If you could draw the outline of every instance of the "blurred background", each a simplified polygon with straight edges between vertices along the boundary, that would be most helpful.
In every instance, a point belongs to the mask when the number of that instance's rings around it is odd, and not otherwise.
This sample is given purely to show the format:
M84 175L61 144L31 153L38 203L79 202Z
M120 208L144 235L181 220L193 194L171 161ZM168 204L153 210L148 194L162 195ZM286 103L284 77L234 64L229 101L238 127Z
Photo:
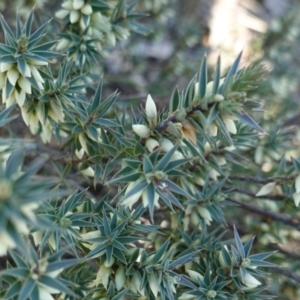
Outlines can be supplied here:
M150 31L145 37L134 33L126 40L119 42L116 47L103 49L102 58L91 72L97 75L104 74L105 85L104 93L108 95L117 89L121 93L119 104L120 108L145 102L149 92L161 110L166 106L176 84L181 91L198 71L204 54L208 56L209 66L209 81L213 79L213 68L218 56L221 55L222 69L224 74L237 55L243 50L243 56L241 67L252 66L261 66L265 74L256 84L258 89L251 91L251 96L257 99L264 108L263 112L251 113L268 134L261 137L251 154L257 166L256 175L270 175L282 156L288 161L300 156L300 4L298 0L138 0L136 10L148 14L139 20ZM300 236L298 230L283 226L280 231L270 219L255 216L250 213L238 216L232 208L232 217L240 232L246 238L249 233L257 235L261 242L258 251L279 250L275 262L291 271L295 275L300 276ZM40 0L36 1L16 0L9 1L0 0L0 9L5 18L11 20L10 25L14 22L16 10L25 17L36 4L38 23L54 17L53 23L57 25L60 21L53 16L62 3L58 0L52 1ZM300 287L293 278L275 272L270 283L270 291L281 300L300 300ZM288 205L265 201L263 207L274 211L283 211L292 215L300 216L294 205Z

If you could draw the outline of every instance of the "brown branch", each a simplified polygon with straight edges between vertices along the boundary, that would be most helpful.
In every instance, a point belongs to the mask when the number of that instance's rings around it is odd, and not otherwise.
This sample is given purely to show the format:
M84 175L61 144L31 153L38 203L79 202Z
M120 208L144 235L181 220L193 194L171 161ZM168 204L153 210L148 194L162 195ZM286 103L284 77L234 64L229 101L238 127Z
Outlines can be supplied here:
M229 186L227 185L223 185L224 188L232 192L241 193L241 194L256 198L261 200L265 200L282 201L286 199L286 196L284 195L269 195L261 196L257 197L256 194L253 193L247 190L241 188Z
M293 272L288 269L283 268L279 266L277 267L272 267L272 270L293 280L298 283L300 283L300 276L297 274Z
M238 205L245 210L261 215L265 216L272 219L276 221L282 222L283 224L291 226L299 230L300 232L300 218L293 217L283 214L269 211L257 206L254 206L247 203L241 202L232 198L228 197L227 196L226 200L232 203L234 203Z
M243 176L230 176L227 178L231 180L244 181L257 183L264 184L271 182L275 182L288 181L295 179L295 177L299 174L292 174L294 175L284 176L279 176L262 179L262 178L251 177Z

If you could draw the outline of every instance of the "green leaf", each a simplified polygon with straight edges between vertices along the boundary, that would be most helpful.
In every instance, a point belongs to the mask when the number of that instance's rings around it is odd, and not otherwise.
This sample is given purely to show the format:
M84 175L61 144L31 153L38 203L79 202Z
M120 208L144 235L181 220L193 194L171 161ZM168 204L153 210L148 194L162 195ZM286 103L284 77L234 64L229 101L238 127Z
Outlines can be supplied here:
M169 270L172 270L179 266L183 264L185 264L193 260L193 257L200 251L193 251L193 252L183 255L179 257L170 263L169 268Z
M151 264L155 264L159 262L162 258L167 250L168 246L169 246L170 240L166 240L165 242L155 254L151 260Z
M12 299L19 294L19 293L22 288L22 283L19 281L15 281L9 288L5 294L4 299Z
M61 269L65 269L76 264L78 264L83 260L75 258L77 259L68 259L60 261L53 262L48 264L46 273L51 272Z
M180 95L178 89L178 87L176 87L173 91L169 104L169 112L174 112L178 109L180 101Z
M23 268L19 268L7 269L1 272L2 275L7 275L19 278L25 279L29 275L29 271L28 268L22 267Z
M57 279L46 275L42 275L38 281L45 285L51 287L60 291L67 294L77 298L76 294L71 290L64 284Z
M34 14L34 10L32 9L28 17L24 26L26 36L28 37L30 36L33 20Z
M235 226L234 227L234 236L237 248L242 258L243 258L247 257L245 256L245 252L243 244L239 236Z
M234 62L230 68L227 74L224 82L223 85L220 86L218 92L219 94L223 94L227 92L228 89L230 84L232 83L237 72L238 68L242 55L243 52L241 51L237 58L236 58Z
M254 237L252 238L244 245L245 255L247 257L249 256L253 243L255 238Z
M207 62L206 55L205 55L202 61L199 73L199 78L198 82L199 82L198 90L198 94L201 100L202 99L203 99L205 95L206 91L207 81Z
M134 172L136 173L127 174L123 176L120 176L116 178L112 179L106 183L106 185L114 183L125 182L130 182L138 180L141 177L142 173L140 172Z
M15 105L10 106L9 108L5 109L1 112L0 113L0 127L2 127L14 119L18 117L17 115L9 117L8 116L13 110L15 107Z
M164 170L164 169L168 164L171 161L172 157L177 149L178 149L179 143L177 143L170 151L165 154L157 164L155 167L155 170Z
M215 69L214 78L212 94L213 96L217 93L219 86L221 70L221 58L219 54L217 62Z
M89 112L92 113L96 112L97 111L99 106L100 106L102 90L103 77L100 77L98 85L94 96L89 106L90 106Z
M236 117L238 117L239 120L244 123L260 132L264 133L265 132L251 117L245 112L241 113L243 114L237 114Z
M146 191L146 195L148 202L150 217L153 224L154 222L154 210L155 202L154 204L155 198L155 189L153 184L151 183L147 186Z
M28 298L36 285L36 281L29 277L25 281L22 285L22 288L19 295L18 300L23 300Z
M14 151L11 155L7 161L6 168L6 176L10 177L18 172L20 167L23 163L24 157L23 153L20 149L19 151Z

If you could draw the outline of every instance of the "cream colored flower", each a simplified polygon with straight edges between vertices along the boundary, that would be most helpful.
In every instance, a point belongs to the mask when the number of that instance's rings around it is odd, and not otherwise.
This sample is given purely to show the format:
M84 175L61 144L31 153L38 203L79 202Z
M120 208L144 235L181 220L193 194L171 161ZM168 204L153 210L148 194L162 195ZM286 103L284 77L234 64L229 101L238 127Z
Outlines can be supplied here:
M248 273L247 273L245 277L243 283L248 287L245 289L253 289L262 284L261 283L261 282L256 279L255 277Z
M209 226L212 221L212 218L210 213L206 208L199 206L198 205L197 210L200 215L204 220L206 224L207 225Z
M256 197L260 196L264 196L269 194L274 190L276 186L276 182L271 182L266 184L257 192Z
M140 198L142 196L143 190L139 190L139 191L127 198L122 202L121 201L121 205L124 205L132 209L132 207ZM137 184L141 181L136 181L138 182L130 182L127 187L125 193L125 197Z
M146 190L145 188L142 193L142 202L144 207L147 207L149 203L149 201ZM160 206L158 202L159 198L159 194L155 192L154 200L154 204L158 209Z
M62 8L54 14L58 18L63 19L69 16L70 23L74 24L75 23L79 21L80 21L80 25L84 27L81 28L84 29L88 26L90 22L90 18L87 18L87 22L84 22L82 15L85 15L85 18L90 16L93 12L92 6L88 3L87 2L86 4L84 0L68 0L64 2L63 1Z
M149 94L147 98L146 104L145 106L145 110L147 118L150 123L152 122L156 122L157 116L157 110L156 105L152 98L150 94Z
M117 291L120 291L124 285L125 283L126 278L125 275L125 270L123 265L121 265L117 270L115 274L115 283Z
M12 249L16 247L16 243L14 241L9 235L6 231L0 231L0 239L1 243L0 250L0 257L6 255L8 250Z
M152 152L158 149L159 149L160 145L159 145L158 141L152 138L147 138L147 139L145 143L146 146L149 152Z
M296 207L298 207L300 202L300 193L294 193L292 196Z
M145 125L139 124L135 124L131 126L133 127L132 128L135 133L142 138L147 138L149 137L151 132L149 128Z

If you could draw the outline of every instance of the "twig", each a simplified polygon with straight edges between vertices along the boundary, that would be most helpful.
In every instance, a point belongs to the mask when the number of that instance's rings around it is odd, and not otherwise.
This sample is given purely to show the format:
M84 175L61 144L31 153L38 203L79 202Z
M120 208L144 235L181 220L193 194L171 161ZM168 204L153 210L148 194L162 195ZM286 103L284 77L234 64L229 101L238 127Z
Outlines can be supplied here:
M229 197L225 199L232 203L234 203L240 206L244 209L248 211L262 215L268 217L272 219L293 227L299 230L300 232L300 218L292 217L290 217L287 215L269 211L264 209L257 206L255 206L242 202L239 201Z
M229 190L233 192L239 193L252 197L262 200L266 199L269 200L278 201L282 201L286 199L286 196L284 195L268 195L257 197L256 194L253 193L247 190L241 188L229 186L227 185L223 185L224 188Z
M272 267L272 270L276 271L276 272L289 278L299 283L300 283L300 276L297 274L289 270L278 266L279 267Z
M283 248L277 244L275 243L270 243L269 246L274 250L276 250L281 253L286 255L288 258L300 260L300 255L294 252L291 252Z
M230 176L227 178L231 180L244 181L257 183L264 184L271 182L289 181L295 179L295 176L296 178L297 174L292 174L294 175L284 176L279 176L262 179L261 178L242 176Z

